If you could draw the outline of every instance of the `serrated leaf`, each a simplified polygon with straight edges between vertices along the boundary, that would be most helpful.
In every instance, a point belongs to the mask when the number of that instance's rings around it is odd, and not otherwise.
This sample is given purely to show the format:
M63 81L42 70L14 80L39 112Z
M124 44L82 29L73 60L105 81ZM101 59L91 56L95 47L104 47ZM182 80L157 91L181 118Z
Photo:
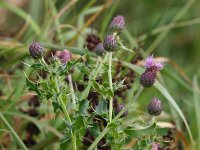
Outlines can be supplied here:
M95 109L95 110L98 115L106 117L107 115L108 110L107 107L107 101L105 100L101 100L103 101L100 101L98 105Z
M38 70L43 69L43 65L39 63L33 63L35 64L31 65L31 68L33 68Z
M81 62L82 58L78 58L80 59L75 59L77 60L67 62L66 66L62 69L60 75L64 75L69 72L70 69L75 65L80 62Z
M108 95L106 96L113 97L114 95L114 94L109 88L105 88L105 87L99 84L94 80L92 80L92 85L95 90L99 93L103 95Z
M53 108L54 108L54 112L55 114L57 110L62 108L60 106L57 102L52 102Z
M83 115L86 115L87 113L87 112L89 105L89 101L85 99L79 102L79 113Z
M38 85L32 81L28 79L29 78L25 75L27 87L28 87L28 90L36 92L40 98L41 95L40 91L38 89Z
M125 88L126 86L124 84L125 79L124 79L121 81L113 84L113 90L115 91L121 88Z

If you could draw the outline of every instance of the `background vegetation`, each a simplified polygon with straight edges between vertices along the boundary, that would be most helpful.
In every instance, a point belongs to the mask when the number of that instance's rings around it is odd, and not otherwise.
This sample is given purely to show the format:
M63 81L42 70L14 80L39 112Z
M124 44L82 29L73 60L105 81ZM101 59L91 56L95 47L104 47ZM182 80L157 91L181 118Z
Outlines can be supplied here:
M26 139L27 134L25 130L25 125L29 122L35 123L39 128L41 133L37 137L37 144L31 149L55 149L60 146L58 139L62 137L62 120L54 116L52 109L49 104L43 104L36 110L40 117L31 116L26 112L33 107L28 106L27 102L32 96L26 89L24 72L29 75L32 70L23 66L21 62L26 62L31 61L28 51L28 45L33 41L40 41L48 50L57 49L61 50L65 48L69 49L75 54L85 54L84 46L87 35L93 33L99 36L102 41L106 33L108 25L113 16L120 14L124 15L126 19L126 28L123 36L124 42L128 46L135 50L139 50L144 57L152 53L168 63L165 68L161 73L158 78L160 82L171 95L176 104L180 107L189 125L194 141L194 146L197 150L200 145L200 107L200 90L198 86L198 79L200 75L199 59L200 53L200 13L200 0L169 0L165 1L157 0L104 0L100 1L92 0L87 1L81 0L42 0L0 0L0 12L1 16L0 25L0 123L0 149L12 148L16 147L17 138ZM138 111L145 111L150 98L156 94L159 98L163 100L164 112L159 122L171 126L176 126L179 134L177 138L181 138L187 150L191 145L191 140L182 119L177 111L180 111L173 107L170 102L170 97L167 98L163 91L159 93L159 87L145 90L129 111L129 115L127 120L135 119L134 114ZM128 61L128 53L125 53L117 57ZM135 88L139 86L136 81ZM141 63L136 64L141 66Z

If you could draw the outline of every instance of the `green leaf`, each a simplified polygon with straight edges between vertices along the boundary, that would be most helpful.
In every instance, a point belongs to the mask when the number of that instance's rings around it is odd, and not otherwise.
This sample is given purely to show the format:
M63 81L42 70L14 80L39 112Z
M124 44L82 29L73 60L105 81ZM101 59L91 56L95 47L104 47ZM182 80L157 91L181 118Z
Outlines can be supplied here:
M67 62L66 66L63 68L62 69L60 74L61 76L64 75L69 72L69 71L73 66L82 61L82 57L78 59L75 59L77 60ZM85 56L84 54L83 58Z
M124 84L125 79L124 79L121 81L113 84L113 90L115 91L121 88L125 88L126 86Z
M83 115L87 115L87 110L89 106L89 101L87 99L83 99L85 100L80 101L79 106L79 113Z
M68 141L71 140L71 135L70 134L66 134L59 140L61 140L61 144L60 145L59 150L67 150L65 149L69 148L69 144Z
M27 87L28 87L28 90L36 92L40 98L41 95L40 90L39 92L37 83L32 82L34 81L29 80L27 76L25 75Z
M43 69L43 65L40 63L34 63L34 64L30 66L33 68L39 70Z
M94 80L93 79L92 84L93 88L99 93L103 95L108 95L106 96L113 97L114 95L114 93L109 89L111 88L106 88L103 86L99 84Z
M106 117L107 115L108 110L107 107L107 101L106 100L102 100L102 102L101 100L95 110L97 114L98 115Z
M52 102L53 108L54 108L54 112L55 114L58 109L62 110L62 109L58 103L56 102Z
M134 127L129 127L124 130L124 132L128 135L133 137L140 138L144 136L149 135L154 132L155 132L156 127L156 123L153 123L152 125L144 127L145 126L140 126L143 128L139 129L138 129Z

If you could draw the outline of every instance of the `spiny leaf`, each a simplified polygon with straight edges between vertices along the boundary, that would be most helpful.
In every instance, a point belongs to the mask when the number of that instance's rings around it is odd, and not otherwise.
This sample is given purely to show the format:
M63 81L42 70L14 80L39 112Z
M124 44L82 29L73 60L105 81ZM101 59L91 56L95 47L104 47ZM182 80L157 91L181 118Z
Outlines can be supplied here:
M89 101L87 99L83 99L85 100L80 101L79 106L79 113L83 115L86 115L87 114L87 110L89 106Z
M114 94L110 89L111 88L106 88L103 86L99 84L94 80L93 79L92 84L93 88L99 93L103 95L106 95L111 97L115 95Z

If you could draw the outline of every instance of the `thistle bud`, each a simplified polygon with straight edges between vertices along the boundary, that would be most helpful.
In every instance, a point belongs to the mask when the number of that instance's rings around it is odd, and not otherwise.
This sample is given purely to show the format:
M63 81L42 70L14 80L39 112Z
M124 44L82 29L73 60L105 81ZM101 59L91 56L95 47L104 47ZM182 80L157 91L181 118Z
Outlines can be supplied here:
M161 114L162 110L162 105L160 100L156 98L153 98L149 104L148 107L148 113L153 116L157 116Z
M104 43L99 43L96 47L96 52L98 55L102 55L105 51L103 44Z
M70 52L71 51L65 50L61 51L57 51L56 53L56 57L61 61L61 63L65 64L69 61L70 61L72 56Z
M96 35L92 34L88 34L86 40L87 43L86 44L87 49L90 51L94 51L97 45L101 42L100 38Z
M154 84L156 76L156 73L152 71L147 70L141 75L140 80L140 84L144 87L148 88L152 86Z
M33 59L37 59L42 57L44 51L44 47L39 43L38 42L34 42L30 44L29 49L30 54Z
M128 109L124 107L126 106L124 104L121 104L117 105L115 108L114 106L114 110L116 114L117 115L121 110L125 108L126 109L124 113L123 113L121 117L127 117L128 113Z
M119 15L115 17L114 17L109 26L110 29L113 30L123 30L125 25L125 20L124 16L120 15Z
M113 35L107 35L104 40L103 47L104 45L105 50L110 51L114 51L117 47L117 41Z

